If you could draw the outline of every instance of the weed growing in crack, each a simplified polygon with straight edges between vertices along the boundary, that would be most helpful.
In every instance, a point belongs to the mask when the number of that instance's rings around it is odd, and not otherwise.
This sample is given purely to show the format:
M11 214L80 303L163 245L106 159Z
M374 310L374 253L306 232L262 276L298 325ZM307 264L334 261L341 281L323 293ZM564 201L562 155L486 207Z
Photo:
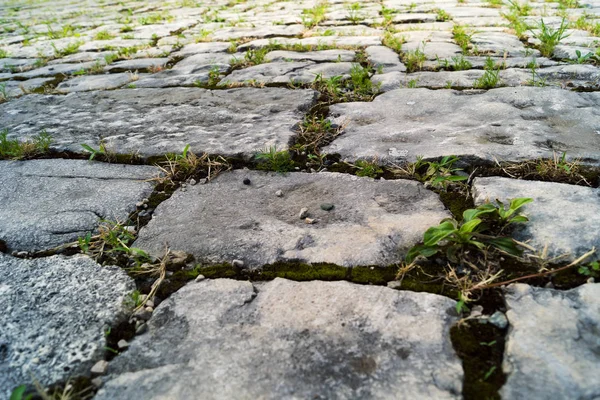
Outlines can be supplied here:
M452 65L451 65L453 70L456 71L468 70L472 68L472 66L471 62L465 59L463 55L459 55L461 56L453 56L452 59Z
M469 54L469 50L471 41L472 33L467 33L465 27L461 25L454 25L452 31L454 40L457 44L462 50L464 54Z
M393 50L397 53L400 54L402 49L402 44L404 43L404 39L405 38L401 37L400 38L393 33L388 30L386 30L383 37L382 43Z
M379 85L374 85L370 79L373 73L372 68L364 67L359 64L354 64L351 69L350 74L350 79L345 79L341 76L336 76L326 79L320 74L318 74L312 84L313 88L321 93L325 97L328 104L341 102L356 101L371 101L379 91Z
M444 10L439 8L434 10L436 13L436 21L440 22L444 22L448 21L452 19L452 18L453 17Z
M328 119L322 116L307 115L299 127L299 131L297 144L292 147L296 151L307 151L312 154L318 154L318 149L323 146L328 144L332 141L342 132L343 128L342 126L336 126Z
M353 24L357 24L364 20L365 19L360 12L361 8L362 8L361 3L357 2L351 4L347 7L348 15L348 20L350 20Z
M261 64L265 62L265 57L269 50L268 47L252 49L247 50L242 59L240 59L233 57L230 63L233 69L237 69L244 68Z
M303 25L307 28L310 29L316 26L325 19L325 15L327 11L328 5L328 1L319 1L313 8L307 9L302 10L302 14L301 17Z
M271 171L282 173L289 172L294 170L294 164L290 152L286 150L278 151L275 146L271 146L256 154L254 158L258 161L257 169Z
M424 51L425 44L423 42L423 50L419 47L414 50L405 52L402 58L404 62L409 73L421 70L425 61L426 61L426 57Z
M376 178L378 175L383 173L383 169L375 162L377 161L370 162L366 160L358 160L354 163L354 167L358 170L356 170L356 175L362 177L367 177Z
M456 156L444 156L438 161L424 161L422 156L418 156L416 162L407 164L403 166L395 166L389 170L398 177L404 177L418 180L423 183L427 187L431 187L437 190L446 191L450 185L461 184L469 178L459 174L463 169L454 166L460 159Z
M546 79L539 76L540 75L536 72L538 67L537 63L534 58L533 63L530 63L529 67L531 71L532 75L531 79L527 81L527 84L531 86L542 87L546 86Z
M205 172L206 180L209 181L218 175L221 171L230 169L232 167L227 160L220 156L211 157L205 153L201 156L195 155L190 149L190 144L186 145L181 154L168 154L165 161L157 166L162 170L164 175L156 179L161 183L173 185L177 181L184 181L196 175L201 171Z
M9 96L7 91L6 88L6 83L0 83L0 104L1 104L8 101L9 100Z
M20 141L16 139L8 139L8 130L6 129L0 132L0 159L7 159L16 160L38 156L42 155L49 152L49 147L52 141L51 136L44 130L38 135L29 140L24 141Z
M441 255L448 263L447 280L460 290L460 301L464 303L471 300L471 295L473 291L491 283L501 275L499 260L503 257L520 257L524 251L515 240L507 236L503 236L503 232L512 224L524 223L529 220L518 211L525 205L533 201L529 198L517 198L510 200L508 206L499 201L484 204L476 208L464 210L461 222L453 218L444 219L438 226L430 227L424 234L422 244L416 245L408 251L405 262L409 264L420 261L425 261L431 257Z
M473 84L473 88L484 89L490 89L496 87L500 81L499 76L501 65L497 66L493 60L488 56L485 63L484 68L484 75L476 80Z
M555 29L546 25L542 18L540 22L537 31L530 30L533 36L541 42L538 48L544 57L551 57L555 48L561 40L569 36L570 35L565 32L568 27L568 22L563 18L559 27Z
M54 43L50 43L54 51L54 57L56 58L60 58L64 57L68 55L75 54L83 43L82 41L77 41L69 44L63 48L59 49L58 49Z

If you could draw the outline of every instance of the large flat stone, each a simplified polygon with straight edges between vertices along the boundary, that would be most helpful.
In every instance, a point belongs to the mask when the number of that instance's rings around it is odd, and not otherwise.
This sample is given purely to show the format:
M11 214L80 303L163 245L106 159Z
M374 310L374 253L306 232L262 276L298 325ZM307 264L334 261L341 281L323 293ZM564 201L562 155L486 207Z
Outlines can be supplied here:
M600 106L600 92L588 93L577 93L554 88L516 87L492 89L486 92L462 92L449 90L405 89L393 90L377 97L373 102L337 104L330 108L331 114L337 123L346 126L344 133L324 149L327 153L339 153L343 158L351 160L368 157L375 157L384 162L414 161L418 155L431 158L454 154L463 157L490 160L496 158L507 161L537 158L542 156L551 157L554 151L566 151L571 157L581 157L585 163L600 164L600 115L596 112Z
M336 76L349 76L354 63L346 62L323 63L301 62L288 62L282 61L262 64L234 71L229 75L223 79L223 83L246 83L248 82L270 84L275 83L312 83L319 76L326 79Z
M13 388L22 384L32 384L34 378L45 386L80 375L87 375L91 366L104 355L105 337L104 333L108 327L116 324L126 317L123 303L129 293L135 289L133 281L118 267L102 267L86 256L68 258L57 256L28 260L14 258L0 253L0 344L0 397L8 399Z
M188 143L194 151L233 155L251 156L258 149L268 146L276 146L280 149L285 149L294 134L293 126L302 119L303 114L316 100L317 92L310 90L290 90L279 88L244 88L212 91L195 88L167 88L163 89L126 89L103 92L72 93L65 96L52 96L32 95L0 105L0 129L9 128L9 136L22 138L35 135L44 129L54 138L54 147L82 153L82 142L97 148L101 137L117 152L123 154L138 153L142 156L162 155L169 152L180 153Z
M424 231L448 215L437 196L418 183L404 180L379 181L342 174L330 173L307 174L303 173L278 174L238 170L222 174L210 184L191 187L185 192L178 191L168 200L159 205L150 223L141 230L135 246L159 255L167 242L172 249L181 250L194 255L198 261L220 263L240 259L252 268L280 261L298 260L309 263L325 262L345 266L368 265L388 265L402 260L407 250L420 240ZM299 218L300 209L307 207L309 217L318 220L312 225ZM319 208L322 203L331 203L336 207L329 212ZM252 185L245 185L241 182L247 177L252 181ZM283 197L276 196L277 190L282 190Z
M457 319L451 315L455 301L437 295L394 290L382 287L357 285L346 282L293 282L279 278L264 284L221 279L189 284L159 306L149 324L149 332L133 341L128 351L112 361L109 370L111 377L97 395L96 400L141 398L150 399L257 399L347 399L358 398L381 399L399 398L460 399L462 380L461 363L453 351L449 338L449 328Z
M542 400L593 399L600 395L600 382L597 378L597 373L600 362L600 346L598 330L600 326L600 284L589 284L567 291L561 291L531 287L524 284L516 284L510 286L505 297L508 310L506 314L510 324L505 350L503 368L507 376L507 381L500 392L504 400L534 398Z
M125 221L131 212L135 210L135 203L150 195L154 186L145 180L158 176L159 171L156 167L94 163L83 160L69 160L51 159L16 162L0 161L0 213L0 239L6 242L9 250L21 250L30 251L50 248L72 241L96 229L100 219Z
M586 253L594 247L600 250L600 189L565 184L545 182L516 180L507 178L491 177L489 178L476 178L473 185L475 203L480 204L488 199L492 201L496 199L504 200L520 197L528 197L533 198L534 202L524 206L523 211L530 219L528 223L522 224L514 235L519 240L526 241L541 252L548 244L548 257L567 255L566 259L573 260ZM596 252L596 258L600 257L600 252Z

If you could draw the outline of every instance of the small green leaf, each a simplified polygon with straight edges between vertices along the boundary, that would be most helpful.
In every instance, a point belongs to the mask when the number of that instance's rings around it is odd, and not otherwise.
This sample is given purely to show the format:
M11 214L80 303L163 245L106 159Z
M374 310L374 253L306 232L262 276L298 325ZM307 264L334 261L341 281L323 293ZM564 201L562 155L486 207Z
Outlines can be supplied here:
M427 230L424 235L424 246L430 246L437 245L439 241L440 241L451 235L456 232L454 224L450 221L445 221L436 227L432 227Z
M477 226L481 224L482 220L478 218L476 218L470 220L466 222L459 228L459 232L462 234L466 233L470 233L474 231L477 227Z
M511 238L499 237L501 238L495 238L487 239L486 242L503 251L507 253L512 255L519 256L522 254L522 250L518 248L516 242Z
M530 220L526 217L521 215L518 215L514 217L509 221L512 223L516 223L527 222Z
M405 260L407 263L411 263L415 260L417 256L421 255L427 258L432 256L436 254L439 250L436 246L430 246L418 245L411 248L406 255Z
M510 209L515 211L517 210L523 206L528 203L533 202L533 198L516 198L511 200L510 205Z

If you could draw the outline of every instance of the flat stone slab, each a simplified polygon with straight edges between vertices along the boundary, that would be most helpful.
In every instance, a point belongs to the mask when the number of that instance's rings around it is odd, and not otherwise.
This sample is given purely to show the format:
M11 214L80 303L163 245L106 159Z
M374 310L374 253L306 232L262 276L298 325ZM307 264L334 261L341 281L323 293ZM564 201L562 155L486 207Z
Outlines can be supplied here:
M573 158L579 157L586 163L600 165L600 117L597 112L600 102L600 92L588 93L577 93L554 88L516 87L492 89L486 92L462 92L450 90L407 89L392 90L379 96L372 102L336 104L330 107L330 115L337 124L345 125L344 133L323 150L328 153L336 153L351 161L361 158L376 158L382 162L415 161L419 155L429 158L456 155L464 158L511 161L553 156L553 152L565 151Z
M22 384L32 384L34 378L45 386L80 375L88 375L90 367L104 356L105 330L126 318L124 302L127 295L135 289L134 282L118 267L102 267L88 257L80 256L69 258L58 256L28 260L16 258L0 253L0 309L0 346L2 358L0 364L0 397L8 399L13 388Z
M280 83L290 83L294 82L305 83L312 83L319 76L326 79L336 76L349 76L354 63L346 62L323 63L303 62L285 62L280 62L266 63L234 71L223 79L223 83L261 83L265 84Z
M529 217L530 221L526 224L522 224L514 235L519 241L526 241L541 252L548 244L548 257L567 255L566 260L573 260L586 253L594 247L600 250L600 189L558 183L516 180L507 178L493 177L487 178L476 178L473 185L475 204L481 204L488 199L492 201L496 199L504 200L520 197L529 197L535 200L523 207L523 213ZM600 259L600 252L597 252L595 257Z
M89 75L76 77L62 82L56 88L57 92L64 93L79 92L97 90L102 90L115 89L123 86L131 82L133 82L134 78L133 74L129 73L117 73L115 74Z
M147 166L120 165L91 162L82 160L47 159L15 162L11 161L0 161L0 210L0 237L11 251L32 251L46 249L73 241L96 229L100 219L125 222L131 212L135 211L135 204L152 193L153 183L145 181L160 175L158 168Z
M507 381L500 391L503 399L521 399L524 395L531 394L537 399L574 399L597 398L600 391L600 381L596 378L600 360L598 330L600 323L600 283L584 285L568 291L561 291L533 287L523 284L516 284L509 286L505 297L507 308L506 314L510 324L505 349L503 368L507 376Z
M460 399L463 371L450 343L449 328L458 319L453 316L454 301L438 295L395 290L383 287L358 285L345 282L294 282L278 278L265 284L221 279L189 284L160 304L149 323L149 333L135 338L127 351L113 360L109 367L110 378L97 394L96 400L121 398L172 399L194 398L215 399L233 398L288 399L346 399L353 398L390 399L401 393L403 398Z
M346 50L335 50L310 51L306 52L284 51L272 51L266 54L265 60L269 62L295 61L298 62L302 61L325 62L350 62L354 61L356 55L356 51Z
M31 95L0 105L0 113L3 117L0 127L9 129L9 137L23 138L33 136L45 129L54 139L53 147L82 153L82 142L96 148L101 138L116 152L122 154L139 153L142 157L181 152L188 143L196 153L206 152L215 154L253 156L257 149L272 146L284 150L294 135L293 126L302 120L303 114L316 102L317 92L312 90L291 90L280 88L243 88L211 91L197 88L165 88L161 89L125 89L97 92L72 93L65 96L51 96Z
M420 183L402 180L382 181L335 173L291 173L287 175L253 171L236 170L222 174L209 184L188 187L186 192L178 191L169 199L158 206L150 223L141 230L135 246L156 254L162 252L166 243L174 250L181 250L194 255L199 262L214 263L230 262L235 259L242 260L248 267L258 267L280 261L300 261L308 263L331 263L343 266L374 265L384 266L401 261L409 248L420 241L425 230L449 215L435 194L425 189ZM307 217L317 220L313 225L298 216L302 208L308 208ZM324 211L320 206L325 203L334 204L334 210ZM243 183L245 178L251 179L250 186ZM275 195L280 189L283 193L282 198Z

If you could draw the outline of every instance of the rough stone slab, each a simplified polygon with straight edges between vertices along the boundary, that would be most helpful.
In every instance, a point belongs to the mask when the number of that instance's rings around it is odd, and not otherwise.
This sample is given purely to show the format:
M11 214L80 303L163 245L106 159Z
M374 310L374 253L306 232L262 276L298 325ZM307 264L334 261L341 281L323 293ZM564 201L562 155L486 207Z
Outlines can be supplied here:
M541 400L594 399L600 397L600 383L597 372L600 361L598 329L600 325L600 284L586 284L575 289L564 291L531 287L524 284L509 285L505 298L508 310L506 314L510 324L505 350L503 368L507 376L507 381L500 391L503 399L521 399L531 396Z
M238 170L222 174L210 184L191 187L185 192L178 191L168 200L158 206L150 223L141 230L135 245L156 255L163 250L166 242L175 250L181 250L194 255L198 261L215 263L230 262L235 259L243 260L247 266L258 267L278 261L300 260L309 263L332 263L343 266L372 265L384 266L401 261L409 248L418 243L426 229L448 216L437 196L418 183L404 180L381 181L334 173L305 174L301 173L280 174ZM308 224L298 216L302 208L308 208L308 216L317 220L315 224ZM335 204L333 211L324 211L319 207L323 203ZM249 178L252 185L243 185L244 178ZM283 198L275 195L278 190L283 191Z
M44 386L79 375L87 375L90 367L103 356L105 343L104 330L126 317L123 303L127 295L135 289L133 281L119 267L102 267L86 256L68 258L57 256L27 260L15 258L0 253L0 346L2 357L0 364L0 396L7 399L14 387L23 384L32 384L32 376Z
M72 93L65 96L48 96L32 95L0 105L0 113L3 117L0 126L9 130L9 137L23 138L36 135L45 128L55 141L52 146L82 153L81 143L85 143L97 149L99 140L103 138L113 151L123 154L138 153L142 156L163 155L167 153L180 153L188 143L195 152L206 152L215 154L252 156L257 149L272 146L285 150L294 133L293 126L301 120L303 115L315 102L317 93L312 90L291 90L279 88L243 88L211 91L197 88L168 88L164 89L124 89L111 91Z
M383 46L370 46L365 49L368 58L371 63L376 69L381 68L383 73L386 73L394 71L405 72L406 68L399 59L399 55L391 49L387 47Z
M86 91L116 89L134 81L134 76L130 73L119 73L117 74L89 75L76 77L62 82L56 88L57 92L62 93L81 92Z
M596 112L600 106L600 93L577 93L554 88L516 87L494 89L484 92L461 92L449 90L401 89L388 92L378 96L372 103L350 103L333 105L329 110L336 123L347 125L344 133L323 149L328 153L339 153L343 158L351 160L376 157L381 161L414 161L419 154L428 159L448 155L491 160L495 158L506 161L529 159L545 156L551 157L554 151L566 151L570 156L582 158L586 163L600 164L600 115Z
M294 61L299 62L303 61L322 62L352 62L357 52L349 50L335 50L312 51L306 52L282 51L271 51L265 56L265 60L269 62L273 62Z
M322 46L357 47L376 46L381 45L381 37L375 36L324 36L320 37L312 37L301 39L278 38L276 39L258 39L238 46L237 51L246 51L249 49L261 48L269 46L274 43L291 46L295 45L310 46Z
M125 221L130 213L135 210L135 204L150 194L153 188L152 183L143 181L158 176L159 170L154 167L97 163L80 160L47 159L16 162L8 161L0 161L0 209L0 239L6 242L9 250L30 251L50 248L73 241L96 229L100 219Z
M57 64L49 65L39 68L24 72L17 73L12 76L15 78L22 79L26 79L62 75L69 75L81 70L91 69L95 64L95 62L85 62L83 63Z
M475 204L481 204L488 199L493 200L498 199L503 200L519 197L528 197L533 198L534 202L524 206L523 211L531 220L527 223L522 225L514 235L518 240L526 241L541 252L548 244L548 257L555 257L568 254L567 260L573 260L586 253L594 247L600 248L600 189L557 183L533 181L526 181L497 177L476 178L473 185ZM596 252L596 258L600 258L600 252Z
M234 71L222 80L227 83L241 83L252 82L268 84L277 83L287 83L294 82L309 83L314 81L319 74L325 79L337 76L349 75L353 64L348 62L326 63L321 63L317 64L310 62L272 62L258 65Z
M180 58L181 57L185 58L199 53L213 53L224 52L230 47L230 43L226 42L209 42L205 43L197 43L185 45L182 49L178 51L171 54L171 58L172 57Z
M506 55L510 57L517 56L525 56L530 55L534 50L537 56L540 54L538 50L526 49L522 42L514 35L503 32L483 32L472 34L470 42L476 48L479 53L500 56Z
M291 37L301 35L305 28L303 25L288 25L284 26L264 26L253 28L227 27L227 28L220 29L210 35L211 38L216 41L227 41L245 38L262 38L283 37L287 36Z
M112 361L109 370L110 378L96 396L97 400L121 398L168 399L198 398L209 399L355 399L359 398L380 399L398 398L461 399L462 367L449 341L449 328L456 320L453 313L454 301L438 295L395 290L383 287L357 285L346 282L294 282L279 278L263 284L221 279L189 284L160 304L149 324L149 333L135 338L127 351Z
M119 61L111 64L104 67L104 71L114 73L129 71L135 71L144 72L151 71L153 69L161 68L160 69L164 68L169 60L168 58L141 58L143 59L138 59Z

